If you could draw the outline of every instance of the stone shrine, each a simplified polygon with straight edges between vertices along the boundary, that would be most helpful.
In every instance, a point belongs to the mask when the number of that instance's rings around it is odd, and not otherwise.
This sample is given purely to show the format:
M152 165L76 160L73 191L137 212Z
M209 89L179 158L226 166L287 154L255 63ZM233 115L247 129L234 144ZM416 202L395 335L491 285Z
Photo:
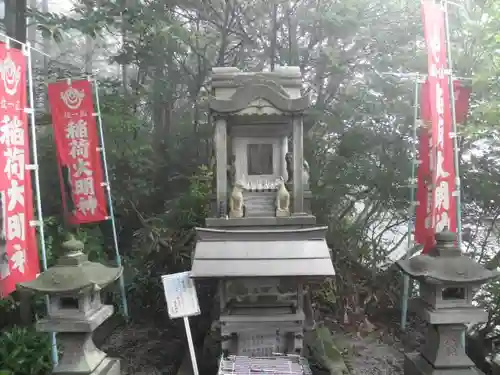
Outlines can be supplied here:
M303 115L308 106L308 98L301 96L302 79L299 67L278 67L275 71L263 73L244 73L235 68L214 68L212 75L212 96L210 102L211 115L215 121L216 195L211 217L206 219L206 228L197 228L198 240L193 258L192 277L219 279L220 317L223 356L235 358L251 367L253 357L272 357L274 353L302 355L306 316L304 312L304 289L309 279L327 277L335 274L325 236L327 228L316 226L316 220L309 210L310 195L308 184L309 170L303 156ZM291 361L290 357L268 362ZM292 151L288 151L290 136Z
M475 375L482 374L466 354L462 340L462 336L466 330L466 324L487 322L487 313L483 310L472 305L473 290L490 280L499 277L499 273L495 271L489 271L463 254L456 246L456 234L451 232L436 233L436 244L431 253L396 262L402 271L418 281L420 286L420 297L412 303L411 308L415 310L423 320L429 323L425 344L419 353L405 355L404 375Z
M63 248L67 250L67 254L60 258L55 266L40 274L38 278L30 282L18 284L18 288L30 291L48 295L49 299L48 317L37 322L36 329L41 332L56 332L58 341L62 344L63 354L52 373L59 375L120 375L120 363L119 359L110 358L95 346L92 339L92 332L113 314L113 306L103 305L101 301L100 290L120 277L122 271L121 267L113 268L89 261L87 255L83 253L84 244L72 238L63 244Z

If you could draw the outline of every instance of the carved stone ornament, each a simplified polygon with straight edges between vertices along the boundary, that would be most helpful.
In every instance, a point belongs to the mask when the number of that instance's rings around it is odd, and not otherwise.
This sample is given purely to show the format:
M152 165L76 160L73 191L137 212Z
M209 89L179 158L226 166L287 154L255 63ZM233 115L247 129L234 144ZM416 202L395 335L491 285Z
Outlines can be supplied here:
M254 100L261 99L268 102L277 109L285 113L295 113L304 112L309 106L309 97L291 98L282 90L276 88L276 85L271 85L252 82L237 89L233 95L228 99L220 99L213 97L210 98L210 108L213 112L224 113L234 113L243 110L249 106Z
M287 179L286 183L288 184L293 183L294 170L293 169L293 156L292 152L288 152L285 156L286 167L287 175ZM302 172L303 184L304 188L309 186L310 172L310 168L308 163L304 158L303 163L303 168Z
M308 162L304 159L303 162L303 169L302 173L303 177L303 185L304 187L308 187L309 185L310 174L310 170Z
M285 180L281 177L278 182L278 187L276 199L276 216L279 217L289 216L290 214L289 208L290 202L290 195L285 186Z
M227 167L227 176L230 186L234 186L236 182L236 167L235 163L236 157L235 155L232 155L228 166Z
M230 199L230 211L229 216L232 218L240 218L244 216L244 201L243 196L244 186L242 182L238 181L233 188L233 190Z
M287 175L287 183L289 183L293 182L293 155L291 152L287 152L285 156L286 167Z

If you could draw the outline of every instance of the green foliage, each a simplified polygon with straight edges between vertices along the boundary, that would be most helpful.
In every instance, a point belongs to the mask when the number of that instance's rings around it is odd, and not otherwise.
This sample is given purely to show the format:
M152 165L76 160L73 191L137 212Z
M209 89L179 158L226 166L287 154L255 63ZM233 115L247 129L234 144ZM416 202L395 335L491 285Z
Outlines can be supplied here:
M0 336L0 373L8 375L48 375L51 371L52 366L51 361L51 346L48 334L36 332L32 329L18 327L14 327L9 330L4 330Z
M12 296L8 296L0 300L0 332L4 327L8 327L13 322L17 322L19 314L19 303Z
M160 281L160 276L166 273L180 272L189 269L194 242L194 227L203 225L204 220L208 212L208 199L211 191L212 173L206 166L201 166L196 174L191 178L187 192L174 201L170 202L164 214L148 219L143 218L141 214L137 212L141 218L143 227L134 233L135 240L133 246L135 252L125 258L126 278L129 282L127 287L130 298L136 301L141 301L142 307L163 309L164 305L158 306L157 302L163 298L163 292Z
M258 0L244 2L220 1L103 0L96 9L84 1L75 1L75 12L64 15L33 12L38 28L58 42L74 44L77 52L70 62L81 61L80 43L73 43L73 35L85 35L95 38L96 46L92 61L105 60L106 66L94 66L94 71L107 70L109 64L121 64L123 75L100 80L100 100L111 185L129 298L154 311L163 299L159 275L189 268L194 238L193 227L202 225L207 212L212 170L202 165L212 165L212 127L207 116L208 78L212 66L233 66L249 71L259 71L268 67L270 59L273 2ZM412 142L414 83L383 74L389 72L427 72L419 2L368 0L351 0L332 2L303 0L291 3L278 1L275 63L300 66L313 105L305 124L309 130L304 152L310 166L314 213L322 224L329 225L328 242L339 257L371 267L400 245L404 239L409 203L408 185ZM473 232L466 246L476 259L493 267L500 259L498 231L500 172L500 136L498 125L500 114L500 61L498 50L500 23L500 1L483 0L449 7L454 71L460 76L474 76L471 109L467 124L459 126L463 203L463 221ZM43 209L46 220L46 243L50 266L60 254L64 231L60 221L60 204L54 143L46 120L40 124L39 145ZM91 258L100 261L110 261L112 257L111 235L105 224L82 226L78 232ZM498 289L492 288L479 297L479 302L498 311ZM318 297L324 301L341 299L341 291L327 283ZM121 35L125 43L116 51L116 35ZM61 77L72 73L55 69L49 73ZM82 71L79 64L72 71Z

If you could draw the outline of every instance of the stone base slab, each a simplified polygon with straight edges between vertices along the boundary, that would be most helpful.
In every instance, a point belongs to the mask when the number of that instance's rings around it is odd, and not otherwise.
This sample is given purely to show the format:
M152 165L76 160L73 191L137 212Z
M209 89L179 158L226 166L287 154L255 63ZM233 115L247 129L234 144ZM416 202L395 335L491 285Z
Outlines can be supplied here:
M288 210L283 210L277 209L276 212L276 217L286 217L290 216L290 211Z
M95 369L91 375L120 375L121 373L120 360L115 358L106 358L101 364L98 368Z
M86 374L85 375L121 375L120 360L115 358L105 358L95 370L90 373ZM63 372L57 372L57 375L84 375L84 374L80 372L67 371Z
M407 375L483 375L485 374L475 367L449 368L435 368L426 360L418 353L405 355L404 368L404 374Z

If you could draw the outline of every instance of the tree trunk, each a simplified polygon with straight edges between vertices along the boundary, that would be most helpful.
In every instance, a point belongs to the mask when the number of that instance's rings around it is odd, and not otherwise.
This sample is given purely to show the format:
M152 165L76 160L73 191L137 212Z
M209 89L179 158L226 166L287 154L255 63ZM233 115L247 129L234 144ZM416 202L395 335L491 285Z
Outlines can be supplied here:
M22 43L26 43L27 32L26 28L27 28L26 18L27 0L5 0L5 26L7 35L13 38ZM11 45L16 48L22 48L18 43L12 43Z

